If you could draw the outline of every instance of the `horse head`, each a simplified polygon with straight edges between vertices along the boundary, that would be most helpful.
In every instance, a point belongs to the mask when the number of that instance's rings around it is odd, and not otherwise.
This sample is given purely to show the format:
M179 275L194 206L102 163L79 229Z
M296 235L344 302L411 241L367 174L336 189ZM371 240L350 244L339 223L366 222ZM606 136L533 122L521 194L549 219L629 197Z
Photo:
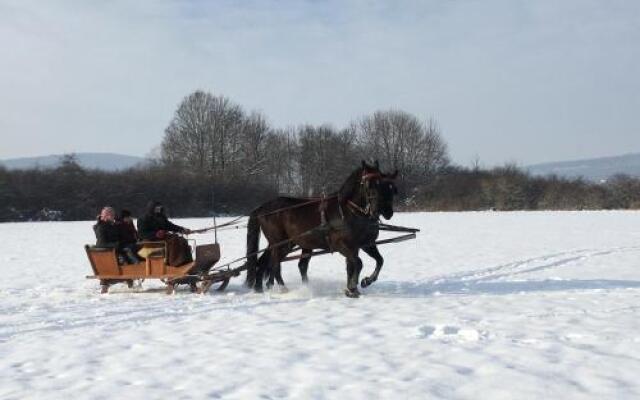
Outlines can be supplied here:
M377 159L372 167L362 160L361 175L361 179L362 195L366 202L366 206L371 216L377 217L381 215L387 220L391 218L394 212L393 207L394 196L398 193L397 188L395 184L395 180L398 174L397 170L392 174L386 174L381 172Z
M398 193L397 187L395 183L398 173L397 169L391 174L381 174L381 178L378 182L378 187L379 205L380 213L384 218L388 220L392 217L394 212L393 207L393 202L394 198Z

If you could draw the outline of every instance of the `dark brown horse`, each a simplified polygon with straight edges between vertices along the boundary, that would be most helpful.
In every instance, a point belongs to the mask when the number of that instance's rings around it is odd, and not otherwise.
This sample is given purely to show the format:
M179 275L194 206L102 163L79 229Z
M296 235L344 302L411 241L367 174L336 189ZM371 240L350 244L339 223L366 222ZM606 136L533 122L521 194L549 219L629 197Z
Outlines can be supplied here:
M280 269L281 260L297 246L307 253L315 249L320 249L340 252L346 258L347 270L347 287L344 293L350 297L359 297L358 283L362 262L358 255L360 248L375 257L375 252L379 256L374 244L379 232L378 219L380 215L389 220L393 214L393 198L396 193L394 182L397 172L391 175L385 175L379 169L377 163L372 167L363 162L361 167L355 170L347 179L338 192L323 199L302 199L287 197L279 197L260 206L250 213L247 236L247 285L258 291L262 290L263 276L268 272L271 284L274 277L280 286L284 286ZM259 236L261 229L269 243L269 249L258 259ZM309 257L301 260L300 271L305 281ZM377 276L382 263L379 263L374 275L363 280L363 286L370 284Z

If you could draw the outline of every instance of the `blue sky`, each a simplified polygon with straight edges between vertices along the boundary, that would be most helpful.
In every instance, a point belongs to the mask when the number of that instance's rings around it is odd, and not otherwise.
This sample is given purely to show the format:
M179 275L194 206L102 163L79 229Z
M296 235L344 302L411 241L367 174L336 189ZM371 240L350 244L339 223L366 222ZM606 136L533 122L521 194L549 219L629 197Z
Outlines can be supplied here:
M328 123L341 128L350 121L379 109L403 109L425 119L437 119L454 161L468 166L477 156L485 166L513 162L521 164L640 152L640 44L640 1L565 0L561 1L216 1L0 1L0 159L65 152L108 151L143 156L162 141L163 132L181 99L196 88L226 95L249 110L261 110L275 127Z

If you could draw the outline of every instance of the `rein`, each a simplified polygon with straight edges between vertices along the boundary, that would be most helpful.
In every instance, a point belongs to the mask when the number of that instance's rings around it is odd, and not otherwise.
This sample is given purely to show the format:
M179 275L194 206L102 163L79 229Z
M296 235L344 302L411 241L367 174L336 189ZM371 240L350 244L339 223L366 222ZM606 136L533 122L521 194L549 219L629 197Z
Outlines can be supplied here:
M191 231L192 234L198 234L207 232L211 230L225 228L236 228L242 223L241 219L245 217L244 216L240 216L232 220L222 224L216 226L212 226L200 229L194 230Z
M305 202L291 206L287 207L283 207L279 209L259 215L258 217L262 217L271 215L297 208L312 204L320 203L326 200L335 198L339 197L336 195L332 195L332 196L321 198L313 198Z

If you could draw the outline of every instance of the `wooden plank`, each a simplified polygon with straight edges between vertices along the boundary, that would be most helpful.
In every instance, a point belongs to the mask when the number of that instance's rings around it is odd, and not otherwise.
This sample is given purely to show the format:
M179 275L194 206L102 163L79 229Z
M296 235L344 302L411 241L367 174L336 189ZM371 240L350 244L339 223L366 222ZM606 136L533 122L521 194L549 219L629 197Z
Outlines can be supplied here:
M122 275L145 275L146 271L146 263L142 262L140 263L134 264L130 264L122 265L121 267Z
M128 279L175 279L191 277L201 277L196 275L163 275L157 276L135 275L100 275L96 276L88 275L84 277L87 279L117 279L121 280Z
M165 271L164 275L178 277L182 276L187 275L188 271L193 267L194 263L195 262L191 262L177 267L169 266L165 266Z
M117 260L115 253L115 249L110 249L110 251L95 251L89 250L88 255L91 261L95 271L97 275L121 275L122 273L121 269L118 265Z
M134 264L130 264L122 266L122 273L115 274L111 273L100 273L93 276L87 276L88 279L148 279L174 279L189 276L188 271L193 267L193 262L177 267L165 266L162 263L162 268L158 269L158 271L164 271L153 274L146 274L146 266L144 263ZM159 261L163 261L161 257Z
M416 234L414 233L410 233L412 234L403 235L394 238L379 240L374 243L377 245L400 242L416 238Z
M164 257L148 257L147 259L150 265L149 272L148 276L162 276L166 275L164 259Z
M400 232L406 232L415 233L420 231L419 229L415 228L411 228L405 227L386 224L380 223L379 226L379 230L387 231Z
M90 253L90 247L89 245L85 245L85 249L86 253L91 265L93 271L97 276L98 272L95 263Z

